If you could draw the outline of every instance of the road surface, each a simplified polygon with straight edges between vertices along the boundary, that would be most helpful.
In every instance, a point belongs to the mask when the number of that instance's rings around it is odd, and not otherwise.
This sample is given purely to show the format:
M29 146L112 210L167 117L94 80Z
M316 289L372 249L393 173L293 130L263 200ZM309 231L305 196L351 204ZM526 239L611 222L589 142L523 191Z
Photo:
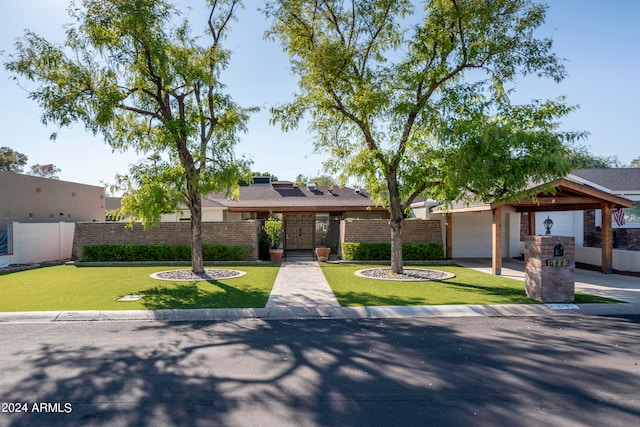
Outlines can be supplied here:
M640 317L557 316L512 318L440 318L380 320L293 320L283 321L252 319L216 323L112 322L77 322L42 324L0 324L0 426L64 425L209 426L472 426L640 426Z

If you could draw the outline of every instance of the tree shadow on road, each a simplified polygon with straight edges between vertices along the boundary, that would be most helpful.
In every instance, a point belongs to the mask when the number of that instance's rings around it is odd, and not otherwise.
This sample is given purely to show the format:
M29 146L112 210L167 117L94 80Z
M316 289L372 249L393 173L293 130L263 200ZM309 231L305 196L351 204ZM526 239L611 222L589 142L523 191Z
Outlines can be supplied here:
M494 318L458 320L444 319L402 320L347 320L267 321L254 319L213 323L166 323L106 324L107 337L94 344L43 340L27 358L29 377L3 379L2 401L71 402L74 408L71 414L19 414L3 417L8 426L47 425L287 425L349 426L372 425L593 425L608 419L619 425L633 425L640 419L638 355L640 351L638 318L559 317L550 319L530 318L507 322ZM80 324L61 324L48 327L71 332ZM617 401L610 398L613 393L636 397ZM616 323L615 337L601 322ZM613 354L630 364L611 364ZM589 338L577 333L577 329L586 330Z

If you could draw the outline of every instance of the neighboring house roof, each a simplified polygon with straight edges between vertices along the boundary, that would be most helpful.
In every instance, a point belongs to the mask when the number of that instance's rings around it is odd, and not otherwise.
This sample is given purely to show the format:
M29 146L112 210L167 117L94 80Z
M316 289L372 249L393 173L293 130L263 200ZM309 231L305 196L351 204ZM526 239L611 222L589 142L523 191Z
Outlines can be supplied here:
M572 172L571 175L605 188L616 194L622 195L626 193L635 194L640 194L640 168L608 168L606 169L577 169Z
M377 206L367 193L351 188L330 188L325 186L299 187L290 182L273 182L272 185L253 185L240 187L240 195L236 201L222 195L211 194L203 200L203 206L223 206L232 211L275 211L279 212L286 211L317 211L380 210L387 210L382 207Z

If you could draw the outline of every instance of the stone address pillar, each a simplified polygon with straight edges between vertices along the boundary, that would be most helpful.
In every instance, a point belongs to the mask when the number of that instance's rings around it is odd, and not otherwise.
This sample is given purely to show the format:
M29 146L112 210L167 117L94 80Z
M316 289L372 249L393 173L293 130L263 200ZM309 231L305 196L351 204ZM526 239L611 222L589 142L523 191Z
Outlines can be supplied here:
M546 303L570 303L574 301L575 283L575 237L550 236L527 236L525 240L525 286L527 296L538 301Z

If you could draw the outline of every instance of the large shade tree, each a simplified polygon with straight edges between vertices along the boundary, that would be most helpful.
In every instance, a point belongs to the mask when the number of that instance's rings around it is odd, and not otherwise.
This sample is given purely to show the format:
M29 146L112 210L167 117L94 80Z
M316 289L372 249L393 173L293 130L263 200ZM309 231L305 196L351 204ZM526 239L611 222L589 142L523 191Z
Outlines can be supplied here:
M181 204L188 206L191 216L192 268L195 273L203 273L201 196L212 191L232 193L247 170L247 162L235 157L234 150L239 132L244 130L250 111L235 104L225 91L218 77L229 61L230 52L221 46L240 4L240 0L208 0L209 14L202 17L204 35L192 36L188 22L179 20L178 9L164 0L81 0L70 5L69 14L76 21L68 27L66 41L61 45L53 44L28 29L15 45L15 52L4 66L16 75L35 82L37 87L28 94L44 109L43 122L66 126L79 122L95 134L102 134L108 144L116 150L134 149L151 157L133 166L128 175L118 177L124 189L123 211L142 221L145 227L157 225L162 213L178 210Z
M546 7L524 0L433 0L418 3L404 0L270 0L266 12L273 22L268 34L280 43L289 55L292 69L299 79L299 90L292 101L273 109L273 119L286 130L298 125L307 113L317 149L330 153L327 170L341 175L342 182L355 175L390 209L392 271L402 273L402 227L406 211L418 195L425 195L444 202L459 200L493 201L509 198L521 193L530 181L544 182L569 173L565 143L583 134L559 132L559 119L573 110L562 100L535 100L519 106L511 100L514 83L526 75L562 80L565 76L563 65L553 52L551 39L536 39L536 29L544 22Z

